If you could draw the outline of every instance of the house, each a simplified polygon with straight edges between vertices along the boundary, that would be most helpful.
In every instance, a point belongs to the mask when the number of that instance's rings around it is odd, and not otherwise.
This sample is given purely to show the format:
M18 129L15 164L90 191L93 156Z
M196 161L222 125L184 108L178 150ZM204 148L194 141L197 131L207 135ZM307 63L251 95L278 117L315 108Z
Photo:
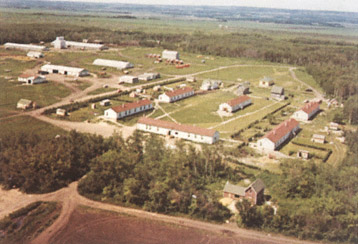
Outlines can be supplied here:
M139 82L138 77L128 75L124 75L124 76L119 77L119 83L127 83L131 84Z
M84 50L104 50L109 48L102 44L84 42L66 41L63 36L59 36L61 37L57 37L56 40L51 43L52 46L57 49L72 48Z
M242 95L249 94L250 84L246 82L243 83L238 85L237 93L240 95Z
M16 49L28 51L39 51L39 52L43 51L47 51L49 49L45 46L39 45L26 44L12 43L10 43L9 42L4 44L5 49Z
M172 60L179 60L179 52L175 51L164 50L162 53L162 57L163 59Z
M100 101L100 105L103 106L109 106L110 104L110 100L109 99L105 99L105 100Z
M271 98L278 100L283 100L285 99L284 92L284 88L279 86L273 86L271 90Z
M31 100L25 99L20 99L17 104L17 108L19 109L23 109L25 110L33 107L33 102Z
M305 160L309 159L310 156L308 151L304 150L299 150L297 153L297 158L300 158Z
M102 66L110 67L115 68L120 70L132 68L135 66L132 63L128 62L121 61L115 60L100 59L96 59L95 61L94 59L93 65Z
M223 195L224 197L228 197L235 200L236 199L246 199L250 201L254 205L263 203L264 201L264 194L265 186L262 180L261 179L257 179L251 184L247 187L243 187L236 185L231 184L228 180L224 187L223 191Z
M266 88L271 86L274 85L274 82L272 78L271 77L267 77L265 76L264 78L259 81L259 87L263 87Z
M324 144L325 142L325 136L323 135L317 134L313 134L311 140L312 142Z
M138 120L137 125L137 129L140 130L157 134L171 136L200 143L213 144L219 140L219 132L211 129L201 128L196 126L188 125L183 125L172 122L165 121L149 118L143 117Z
M64 109L59 108L57 109L56 110L56 115L61 116L66 116L67 114L66 110Z
M205 80L204 80L200 88L202 90L211 90L218 89L219 87L222 83L223 82L219 80L215 80L207 79Z
M302 108L294 113L292 117L296 119L297 120L304 121L308 121L318 113L320 109L320 106L318 102L310 102L306 104L302 107Z
M262 138L258 140L257 145L258 148L264 150L273 151L280 147L282 144L292 137L296 135L297 131L300 129L299 124L295 119L291 118L283 122L269 132Z
M160 102L165 102L169 103L177 101L194 95L195 93L192 87L185 87L176 90L170 91L160 95L159 96L158 98Z
M245 95L243 95L224 103L220 104L219 106L219 110L232 113L247 106L251 104L251 98Z
M21 74L20 76L19 74L18 81L20 82L31 85L35 84L44 83L46 82L46 78L44 76L40 76L29 74Z
M149 110L153 109L153 105L151 101L147 99L143 100L141 100L134 102L120 105L120 106L113 107L104 111L104 116L109 119L119 119L135 114Z
M144 81L148 81L160 78L160 74L158 73L145 73L138 76L138 78L139 80Z
M43 58L44 56L45 55L41 52L35 51L29 51L27 54L28 57L35 58Z
M46 64L41 67L40 70L42 72L57 74L69 75L70 76L81 77L90 75L89 71L85 69L81 68L72 67L57 65Z

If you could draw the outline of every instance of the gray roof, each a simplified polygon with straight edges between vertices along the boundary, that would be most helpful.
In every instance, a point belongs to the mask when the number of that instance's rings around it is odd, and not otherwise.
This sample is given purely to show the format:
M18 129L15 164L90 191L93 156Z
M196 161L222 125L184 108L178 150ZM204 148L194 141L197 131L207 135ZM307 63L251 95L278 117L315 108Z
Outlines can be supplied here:
M33 102L31 100L25 99L20 99L18 102L18 104L25 105L29 105Z
M272 93L279 94L283 94L284 92L284 88L279 86L273 86L271 92Z
M261 190L265 188L265 186L262 180L260 179L255 180L248 188L251 187L256 191L254 192L260 192Z
M223 190L225 192L227 192L242 196L245 196L245 190L247 190L243 187L235 185L229 183L229 181L227 181Z

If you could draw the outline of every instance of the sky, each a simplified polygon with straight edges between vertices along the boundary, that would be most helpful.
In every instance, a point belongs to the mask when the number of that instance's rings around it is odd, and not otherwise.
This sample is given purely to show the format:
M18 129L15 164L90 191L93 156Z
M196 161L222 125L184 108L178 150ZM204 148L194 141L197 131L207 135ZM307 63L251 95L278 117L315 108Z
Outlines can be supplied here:
M296 9L319 10L342 11L354 12L358 12L358 0L178 0L112 0L64 0L67 1L73 1L80 2L78 1L89 2L114 2L121 3L144 4L152 4L175 5L204 5L227 6L236 6L259 7L273 8Z

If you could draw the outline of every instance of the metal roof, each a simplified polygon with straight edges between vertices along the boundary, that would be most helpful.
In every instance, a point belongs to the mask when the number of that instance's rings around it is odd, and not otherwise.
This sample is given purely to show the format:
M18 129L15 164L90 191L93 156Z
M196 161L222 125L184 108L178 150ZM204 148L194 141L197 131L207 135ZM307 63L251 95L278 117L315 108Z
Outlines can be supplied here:
M119 69L131 68L135 66L132 63L128 62L114 60L100 59L96 59L95 61L94 59L93 65L104 66L113 67Z

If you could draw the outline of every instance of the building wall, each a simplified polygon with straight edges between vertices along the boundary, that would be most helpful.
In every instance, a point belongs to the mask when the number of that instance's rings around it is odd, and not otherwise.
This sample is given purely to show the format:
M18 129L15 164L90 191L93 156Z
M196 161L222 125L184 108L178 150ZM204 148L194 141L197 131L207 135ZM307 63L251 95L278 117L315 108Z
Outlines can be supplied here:
M268 139L267 138L263 138L259 140L258 140L257 144L258 148L261 148L262 149L274 151L275 149L276 148L274 143Z
M228 104L227 103L223 103L219 105L219 110L223 111L232 112L232 107Z
M112 109L105 110L104 116L107 118L114 119L120 119L135 114L149 110L153 108L153 106L154 105L151 104L147 105L121 112L118 113L116 112Z
M250 99L246 101L244 101L244 102L233 107L232 110L233 112L237 110L242 109L247 106L251 104L251 99Z
M293 114L293 118L294 118L301 121L308 121L309 117L308 114L301 110L298 111L297 111Z
M104 116L109 119L117 119L117 113L113 110L111 109L112 108L108 109L104 111Z

